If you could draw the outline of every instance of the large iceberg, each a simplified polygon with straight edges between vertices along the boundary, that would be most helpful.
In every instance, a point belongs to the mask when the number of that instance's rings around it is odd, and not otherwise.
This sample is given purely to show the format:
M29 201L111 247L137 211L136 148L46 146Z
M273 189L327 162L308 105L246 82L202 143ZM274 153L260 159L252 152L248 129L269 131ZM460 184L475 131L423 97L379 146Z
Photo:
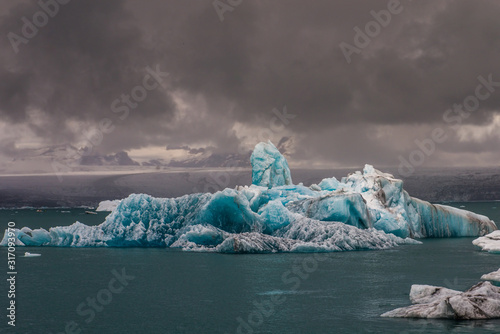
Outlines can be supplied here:
M214 251L226 253L303 252L320 252L371 249L386 249L402 244L416 244L420 242L408 238L404 239L372 228L362 229L339 222L325 222L311 219L287 210L280 200L271 200L265 205L259 206L257 213L251 209L253 203L248 199L262 194L251 192L254 187L239 190L229 189L213 194L193 194L174 199L162 199L143 194L133 194L122 200L115 210L106 218L105 222L97 226L88 226L78 222L69 226L53 227L48 230L23 228L16 231L16 238L19 246L124 247L175 247L187 250ZM5 235L2 245L6 245L7 239ZM268 189L258 189L264 191Z
M435 286L423 285L412 285L410 293L410 299L413 305L406 307L396 309L382 314L382 317L426 318L465 319L485 319L500 318L500 288L494 286L488 282L481 282L464 292L457 291Z
M177 247L186 250L213 251L231 253L294 252L321 252L368 249L386 249L400 244L419 243L412 238L438 237L481 236L496 230L496 224L484 216L446 206L432 204L411 197L403 188L403 182L368 165L362 171L351 174L339 181L335 178L328 178L309 187L292 184L288 163L271 142L257 144L251 158L252 166L253 184L211 193L198 193L175 198L157 198L144 194L132 194L123 200L101 204L113 210L99 226L87 226L78 222L70 226L54 227L48 230L23 228L16 231L18 246L54 246L93 247L97 246L120 247ZM7 237L5 233L1 245L7 245Z

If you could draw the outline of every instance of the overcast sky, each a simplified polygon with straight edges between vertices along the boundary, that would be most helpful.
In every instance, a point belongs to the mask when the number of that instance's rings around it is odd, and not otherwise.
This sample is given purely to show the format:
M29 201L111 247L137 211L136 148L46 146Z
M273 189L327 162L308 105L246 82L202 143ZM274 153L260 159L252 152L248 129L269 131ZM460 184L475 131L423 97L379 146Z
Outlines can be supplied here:
M420 155L415 151L428 149L423 166L492 166L500 164L500 1L403 1L398 5L390 1L305 1L283 0L277 1L223 0L219 1L125 0L90 1L76 0L50 8L53 17L42 14L38 1L7 1L0 2L0 156L5 162L27 148L59 144L88 145L86 135L94 138L93 152L107 154L125 150L133 157L167 157L179 150L189 154L203 147L219 153L245 151L268 137L275 143L288 136L289 163L299 166L356 166L367 163L383 166L397 166L402 159L417 161ZM132 93L145 100L124 102L119 98ZM162 85L157 85L149 72L158 68ZM447 110L466 101L470 111ZM26 27L35 19L40 26L36 34ZM99 141L99 124L104 121L107 130ZM372 11L377 12L382 23L376 23ZM415 140L428 145L420 149Z

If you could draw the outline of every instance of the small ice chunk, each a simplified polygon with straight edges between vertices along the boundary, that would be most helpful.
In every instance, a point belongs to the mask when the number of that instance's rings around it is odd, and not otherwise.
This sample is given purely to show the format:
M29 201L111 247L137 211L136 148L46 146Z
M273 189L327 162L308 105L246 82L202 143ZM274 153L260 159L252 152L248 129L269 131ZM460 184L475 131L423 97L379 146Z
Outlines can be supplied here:
M426 285L412 285L410 293L410 299L413 304L417 304L428 303L436 301L436 300L457 295L462 292L441 287Z
M110 212L114 210L120 204L121 200L117 199L115 200L108 200L102 201L100 202L96 211L108 211Z
M481 278L482 280L491 281L500 282L500 268L499 270L486 274L482 275Z
M489 282L480 282L465 292L461 292L438 287L417 285L412 286L412 291L410 297L414 305L393 310L382 314L382 317L413 318L435 318L458 319L470 320L475 319L489 319L500 318L500 287L495 287Z
M473 240L473 244L476 246L480 247L483 251L486 251L492 253L500 253L500 230L496 230L484 236Z

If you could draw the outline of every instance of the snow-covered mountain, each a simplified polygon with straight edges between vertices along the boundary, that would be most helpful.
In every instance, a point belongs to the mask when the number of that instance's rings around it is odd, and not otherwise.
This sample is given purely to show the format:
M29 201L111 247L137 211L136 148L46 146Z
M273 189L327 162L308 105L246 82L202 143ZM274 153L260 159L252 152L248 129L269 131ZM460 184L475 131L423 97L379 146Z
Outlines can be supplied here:
M172 160L166 165L169 167L180 167L191 168L195 167L200 168L205 168L209 167L213 168L218 167L250 167L250 159L251 151L245 154L229 153L213 153L207 156L195 157L189 158L182 160Z
M140 164L129 157L127 152L121 151L115 154L105 155L86 155L81 157L80 162L81 165L92 166L139 166Z
M152 159L141 164L143 166L181 168L223 168L234 167L251 168L250 163L251 149L244 153L222 152L216 152L216 148L212 146L200 147L193 147L186 145L167 145L166 150L169 151L177 150L183 153L180 158L178 155L170 160L159 158ZM287 157L294 153L294 141L292 137L282 137L276 147Z
M16 155L11 159L0 164L0 174L52 173L61 171L65 172L70 171L78 171L101 170L106 167L122 167L121 169L129 167L135 169L143 167L156 167L157 169L172 168L211 168L246 167L250 168L250 151L244 154L232 153L216 153L206 150L199 153L187 155L185 158L168 159L164 158L156 158L140 163L130 158L127 152L123 151L112 154L87 153L85 149L77 148L71 145L54 145L54 146L32 149L20 149L16 151Z
M15 156L8 160L0 164L0 173L6 174L39 173L52 173L58 170L70 170L77 171L90 166L139 166L140 164L130 158L126 152L122 151L115 154L104 155L96 154L86 154L85 150L77 148L71 145L55 145L47 147L33 149L29 148L17 150Z

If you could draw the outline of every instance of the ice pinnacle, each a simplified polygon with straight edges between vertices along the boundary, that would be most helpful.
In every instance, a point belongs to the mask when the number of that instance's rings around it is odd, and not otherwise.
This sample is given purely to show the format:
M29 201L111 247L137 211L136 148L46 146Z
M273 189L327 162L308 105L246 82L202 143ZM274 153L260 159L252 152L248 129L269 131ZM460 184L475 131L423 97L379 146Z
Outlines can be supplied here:
M291 185L292 181L289 167L286 159L272 143L269 140L267 143L263 142L257 144L251 156L252 174L252 184L269 188L286 185Z

